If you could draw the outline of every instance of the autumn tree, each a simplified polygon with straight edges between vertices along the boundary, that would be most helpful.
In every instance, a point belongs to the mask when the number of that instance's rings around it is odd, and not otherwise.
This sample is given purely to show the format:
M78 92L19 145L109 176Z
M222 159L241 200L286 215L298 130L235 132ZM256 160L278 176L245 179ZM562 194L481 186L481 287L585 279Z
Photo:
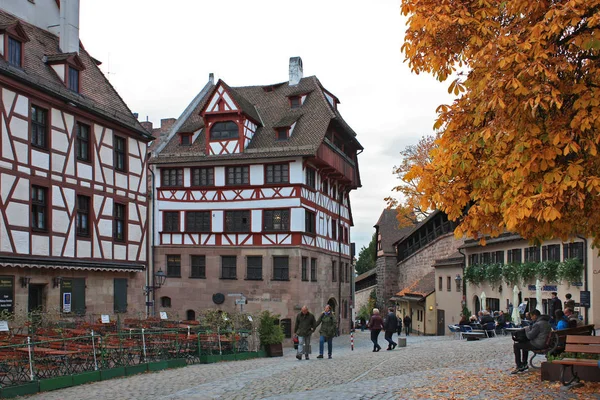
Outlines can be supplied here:
M420 201L423 194L419 188L419 177L415 175L407 179L407 175L413 167L423 167L432 162L431 152L435 144L433 136L425 136L415 145L410 145L400 152L402 160L400 165L394 167L394 171L401 183L392 189L400 195L400 199L389 197L385 199L388 203L389 207L397 211L398 226L403 227L415 225L419 221L427 217L432 210L422 208Z
M373 234L372 239L367 247L363 246L360 251L358 259L355 266L356 273L360 275L376 267L377 250L376 247L377 239L375 234Z
M564 240L577 234L592 236L596 245L600 244L600 159L597 152L600 139L600 0L539 1L521 0L504 1L482 0L402 0L401 11L409 20L402 49L414 73L432 73L440 81L451 80L448 90L458 96L452 104L439 106L435 127L440 133L428 164L413 166L405 176L407 180L417 179L420 205L423 209L435 208L446 212L451 219L460 221L455 234L477 238L486 235L495 236L505 230L516 232L533 241L556 237Z

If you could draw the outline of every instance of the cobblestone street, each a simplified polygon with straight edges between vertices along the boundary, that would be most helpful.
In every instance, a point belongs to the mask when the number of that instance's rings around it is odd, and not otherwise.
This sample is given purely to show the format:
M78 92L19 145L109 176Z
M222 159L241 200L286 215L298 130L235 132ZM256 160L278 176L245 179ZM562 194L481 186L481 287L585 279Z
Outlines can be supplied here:
M348 335L334 339L333 359L316 359L319 344L313 344L313 354L310 360L296 361L294 349L286 349L284 357L192 366L101 382L30 396L29 400L75 399L79 400L104 399L347 399L388 399L441 398L506 399L505 390L515 386L522 387L524 395L510 398L535 399L600 398L600 394L577 397L577 392L562 392L557 384L539 382L539 370L514 376L508 374L513 367L512 340L507 336L471 342L461 341L448 337L426 337L408 336L408 347L386 352L382 335L379 343L384 349L373 354L368 332L356 332L354 352L350 350Z

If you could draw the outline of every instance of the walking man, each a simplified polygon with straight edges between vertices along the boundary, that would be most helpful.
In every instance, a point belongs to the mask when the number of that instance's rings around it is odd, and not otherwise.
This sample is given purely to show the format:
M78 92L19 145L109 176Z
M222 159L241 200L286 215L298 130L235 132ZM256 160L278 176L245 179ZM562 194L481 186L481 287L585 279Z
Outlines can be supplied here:
M296 357L298 360L302 360L302 354L304 354L307 361L309 359L310 349L310 341L312 332L316 329L316 321L314 315L308 311L308 307L304 305L301 310L301 312L297 315L295 325L295 333L298 337L298 351Z
M397 345L397 343L393 341L392 336L396 332L398 324L398 319L392 307L388 307L388 314L386 317L384 324L385 333L384 338L388 342L388 346L387 350L393 350Z
M403 322L404 322L406 336L409 336L410 333L412 320L410 316L407 314L404 318Z
M548 302L548 314L551 318L551 322L553 321L556 310L562 310L562 304L561 300L557 297L557 292L552 292L551 294L551 298Z

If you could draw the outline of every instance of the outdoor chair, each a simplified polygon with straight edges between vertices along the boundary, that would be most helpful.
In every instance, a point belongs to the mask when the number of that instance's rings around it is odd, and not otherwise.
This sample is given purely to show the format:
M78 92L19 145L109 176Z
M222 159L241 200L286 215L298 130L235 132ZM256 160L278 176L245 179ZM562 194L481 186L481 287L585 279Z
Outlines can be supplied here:
M495 327L495 323L493 322L488 322L483 325L483 329L488 337L488 338L492 336L490 335L496 336Z
M448 325L448 330L449 328L450 332L454 333L455 339L460 339L462 336L461 331L459 326L453 325Z
M467 332L472 332L473 330L471 326L467 325L459 325L460 333L460 339L462 339L464 338L462 334L462 333Z

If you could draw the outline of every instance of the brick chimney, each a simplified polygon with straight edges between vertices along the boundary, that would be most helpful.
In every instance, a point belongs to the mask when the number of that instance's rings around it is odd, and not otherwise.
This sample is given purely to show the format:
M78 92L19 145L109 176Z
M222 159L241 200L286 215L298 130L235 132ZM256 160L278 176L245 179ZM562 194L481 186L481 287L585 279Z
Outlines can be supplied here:
M70 53L74 52L79 53L79 20L80 0L60 0L60 23L59 44L60 48L63 53Z
M166 131L170 129L176 121L176 119L174 118L169 118L165 119L161 119L161 124L160 129L164 131Z
M300 81L303 77L303 68L302 59L299 57L291 57L289 61L289 86L296 86Z
M152 132L153 128L153 123L149 121L141 121L140 123L143 128L150 133Z

